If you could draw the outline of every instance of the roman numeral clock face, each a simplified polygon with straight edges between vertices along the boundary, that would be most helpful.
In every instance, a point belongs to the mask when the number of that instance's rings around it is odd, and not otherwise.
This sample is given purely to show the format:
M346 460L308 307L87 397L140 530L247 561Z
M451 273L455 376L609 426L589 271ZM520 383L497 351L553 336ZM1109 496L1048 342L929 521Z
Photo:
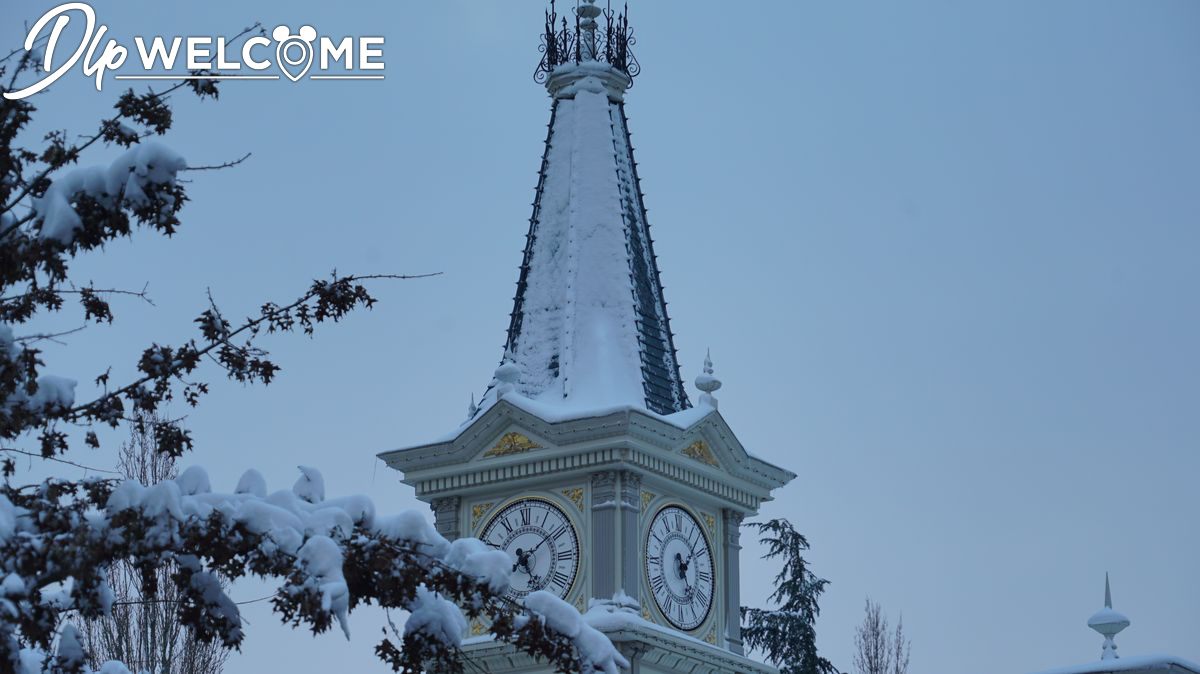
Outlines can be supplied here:
M539 499L521 499L500 510L487 524L479 537L488 546L508 552L514 560L507 597L519 601L532 592L545 590L564 598L575 581L580 559L578 538L575 528L562 510L549 502Z
M650 526L646 542L646 572L651 591L658 608L673 626L682 630L694 630L703 623L711 607L714 587L713 560L710 546L698 522L685 510L676 506L666 506L656 514Z

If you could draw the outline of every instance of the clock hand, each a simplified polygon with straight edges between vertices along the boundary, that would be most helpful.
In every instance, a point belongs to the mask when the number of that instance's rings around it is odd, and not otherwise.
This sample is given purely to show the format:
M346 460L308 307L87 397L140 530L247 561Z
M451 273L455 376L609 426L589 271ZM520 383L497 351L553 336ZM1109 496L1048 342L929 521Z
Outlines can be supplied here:
M686 585L686 572L689 566L690 558L687 561L683 560L681 553L675 553L675 559L677 567L677 572L680 578L684 580Z
M547 533L543 538L535 547L530 550L530 553L534 552L550 539L550 537Z
M512 572L516 572L518 569L523 567L527 575L533 573L528 564L528 559L532 554L532 550L528 551L524 551L520 548L517 548L516 553L517 561L513 564Z

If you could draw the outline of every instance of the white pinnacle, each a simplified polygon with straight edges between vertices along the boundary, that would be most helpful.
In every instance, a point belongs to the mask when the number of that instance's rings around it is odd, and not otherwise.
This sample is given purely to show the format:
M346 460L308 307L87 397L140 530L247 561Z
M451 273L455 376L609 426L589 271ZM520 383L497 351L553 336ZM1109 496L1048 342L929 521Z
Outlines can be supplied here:
M1105 639L1102 650L1102 660L1115 659L1119 658L1114 640L1114 636L1130 625L1130 621L1122 614L1112 609L1111 594L1108 574L1106 572L1105 589L1105 607L1091 616L1088 621L1088 626L1102 635Z
M722 382L713 376L713 366L710 355L710 350L708 350L705 357L703 373L696 378L695 383L696 388L703 392L700 398L700 403L708 405L715 409L718 407L718 400L711 394L722 387Z
M576 12L581 21L579 25L582 31L580 50L582 57L586 60L596 60L596 30L598 26L596 19L602 12L600 8L595 6L595 0L585 0L581 5L577 3Z
M521 371L520 367L516 364L510 351L506 350L502 359L502 363L495 371L496 393L497 400L506 394L515 390L515 385L519 380Z

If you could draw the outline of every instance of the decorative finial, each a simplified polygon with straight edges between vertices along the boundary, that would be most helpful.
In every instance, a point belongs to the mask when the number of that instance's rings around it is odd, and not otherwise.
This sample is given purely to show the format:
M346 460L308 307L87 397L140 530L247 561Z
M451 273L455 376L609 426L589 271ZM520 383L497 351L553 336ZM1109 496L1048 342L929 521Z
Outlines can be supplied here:
M711 359L710 350L706 350L706 356L704 362L703 373L696 378L695 385L702 393L699 400L702 404L706 404L715 409L718 407L718 400L711 394L722 387L722 382L713 376L713 365Z
M497 400L506 394L515 390L515 385L519 379L520 375L520 369L513 360L515 360L511 352L506 349L502 358L502 361L495 371L496 393Z
M1105 590L1105 607L1089 618L1088 626L1105 637L1102 652L1102 660L1118 659L1118 654L1114 639L1116 635L1132 623L1122 614L1112 609L1110 584L1108 575L1106 571Z
M628 21L628 10L618 13L610 8L602 9L596 5L595 0L577 0L575 26L569 25L566 17L561 17L557 14L555 2L551 0L550 6L545 13L545 24L541 47L542 57L534 75L535 82L545 83L558 66L593 61L607 64L625 80L624 88L628 88L640 71L640 67L630 48L636 41Z
M470 396L470 403L468 409L468 419L473 418L478 411L478 407L475 401L473 391Z

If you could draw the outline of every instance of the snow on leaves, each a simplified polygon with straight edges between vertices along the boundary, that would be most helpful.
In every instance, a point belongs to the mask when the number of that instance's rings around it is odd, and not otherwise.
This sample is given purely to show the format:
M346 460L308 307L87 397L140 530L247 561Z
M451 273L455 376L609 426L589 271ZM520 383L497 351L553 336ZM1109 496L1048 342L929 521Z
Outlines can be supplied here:
M50 665L53 671L82 672L84 660L71 627L58 629L65 612L75 610L84 618L107 614L113 600L103 570L117 559L130 559L142 574L143 583L157 583L155 568L172 561L178 569L171 580L181 589L180 618L201 638L236 648L244 638L240 613L217 579L252 575L284 579L272 602L285 621L322 633L336 624L349 638L348 613L365 602L410 611L400 648L385 640L376 651L399 671L462 671L457 652L469 617L487 617L496 636L549 659L565 671L615 671L625 662L605 636L585 624L575 608L545 593L532 594L523 610L503 600L513 559L473 538L447 542L420 513L411 511L387 518L377 517L371 500L359 496L332 500L317 499L310 486L321 481L318 471L308 467L294 489L266 494L261 475L249 470L234 493L211 492L206 472L193 466L176 478L146 487L133 481L48 482L26 489L6 489L0 500L0 658L24 674Z
M236 648L244 638L240 612L219 581L251 575L281 580L272 604L283 620L321 633L337 625L348 634L347 614L365 602L411 612L398 646L385 638L375 651L397 671L462 671L458 657L464 617L487 619L495 636L549 661L561 671L613 671L623 660L609 642L563 618L571 607L548 599L531 607L513 606L503 596L513 560L473 540L445 541L418 512L380 519L366 497L326 500L319 472L306 467L296 489L270 492L261 474L248 470L231 494L213 492L207 474L196 467L154 486L95 479L12 486L15 461L3 459L4 486L0 486L0 672L72 674L83 671L86 656L66 615L86 620L109 614L113 600L105 569L124 559L140 572L143 596L153 596L165 565L179 593L178 616L198 638ZM75 380L46 373L38 344L74 333L17 335L15 329L77 300L84 324L115 322L114 295L149 301L145 292L74 284L68 270L75 257L143 229L170 236L182 225L179 215L188 198L183 172L217 167L193 167L170 148L149 139L172 128L171 93L188 86L200 98L217 98L215 81L195 80L140 94L128 90L89 135L55 131L21 147L36 108L27 99L0 101L0 451L64 461L76 429L87 447L99 447L98 428L128 423L153 436L158 450L177 457L194 445L185 428L154 413L178 397L195 406L209 388L198 376L202 362L214 362L231 381L270 384L281 369L257 340L263 333L290 332L312 335L317 324L335 321L375 303L363 282L399 275L333 276L316 281L290 303L266 303L244 320L228 321L212 299L195 320L197 335L181 344L151 344L142 350L129 381L115 382L105 363L89 374L100 393L80 396ZM0 91L8 91L37 65L30 52L0 59ZM123 148L114 160L89 167L76 167L87 149L106 145ZM101 674L129 674L123 663L109 662Z

